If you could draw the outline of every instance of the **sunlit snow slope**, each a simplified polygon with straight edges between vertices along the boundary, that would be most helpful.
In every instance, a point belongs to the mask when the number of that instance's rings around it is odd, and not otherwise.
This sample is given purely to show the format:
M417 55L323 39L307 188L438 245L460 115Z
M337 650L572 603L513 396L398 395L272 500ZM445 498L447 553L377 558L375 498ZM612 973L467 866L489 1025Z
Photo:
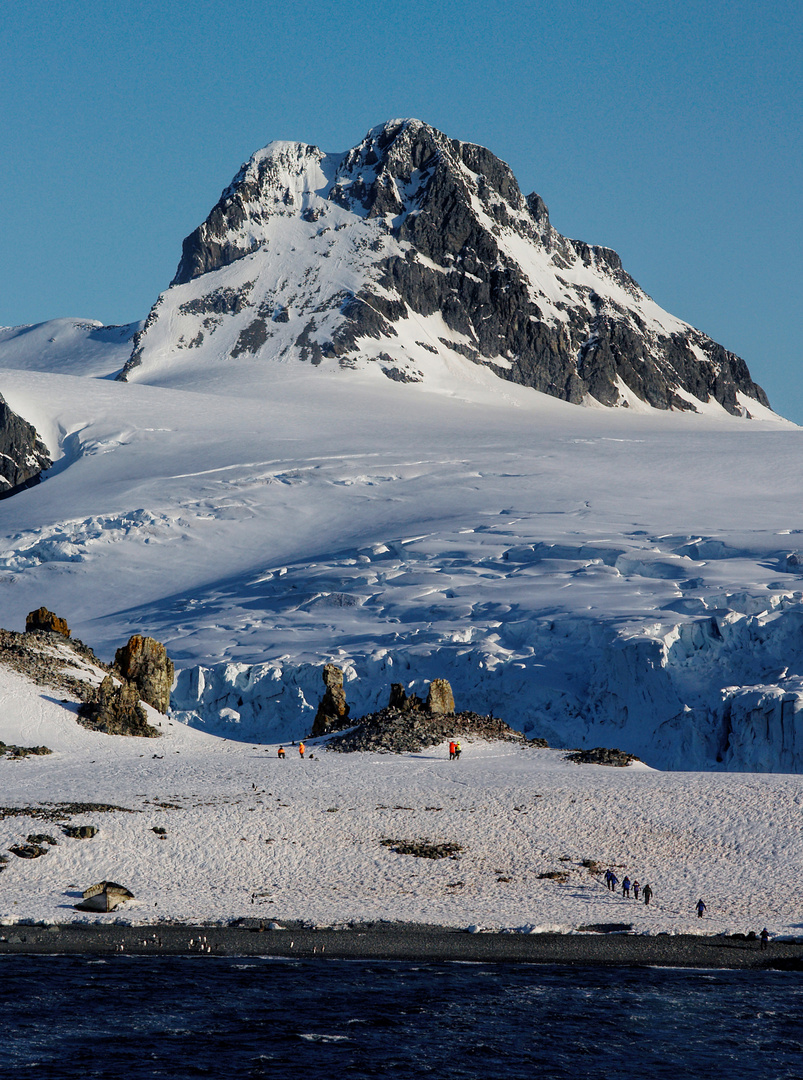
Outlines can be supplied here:
M5 626L21 630L27 612L45 603L106 658L136 630L163 639L179 669L174 715L190 724L242 740L287 739L307 733L322 691L321 664L330 659L344 666L353 716L384 703L392 681L420 690L434 676L451 680L459 707L490 711L554 745L616 745L664 768L803 770L803 628L801 432L772 413L742 360L655 304L624 271L616 253L560 236L537 194L524 198L509 168L486 149L452 139L417 120L374 127L350 152L334 155L297 143L272 143L247 161L203 224L186 239L176 276L141 326L109 327L69 319L0 331L0 393L45 439L55 463L43 483L4 502L0 514L0 609Z
M180 719L235 738L271 741L306 733L322 689L319 665L331 658L345 667L353 716L384 701L392 680L418 688L435 675L451 679L458 706L490 711L555 745L617 745L656 766L794 771L803 765L800 735L803 599L798 561L803 526L800 431L771 414L751 421L731 417L716 405L707 416L576 407L499 380L492 373L457 355L447 371L422 384L397 384L372 371L313 370L308 366L265 368L247 383L192 379L170 389L53 372L2 370L0 385L11 406L37 426L58 461L44 483L3 503L0 565L3 625L21 630L27 612L43 603L67 618L75 633L107 658L135 630L164 639L180 671L173 704Z

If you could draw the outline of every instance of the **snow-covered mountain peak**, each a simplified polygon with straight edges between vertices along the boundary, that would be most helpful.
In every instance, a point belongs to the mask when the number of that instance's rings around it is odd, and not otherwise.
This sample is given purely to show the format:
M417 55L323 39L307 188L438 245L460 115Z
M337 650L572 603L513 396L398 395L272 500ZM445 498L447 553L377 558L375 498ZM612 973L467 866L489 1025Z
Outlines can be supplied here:
M418 119L400 119L372 128L356 146L340 155L298 142L274 142L251 156L203 223L184 242L181 261L170 289L156 301L121 378L219 391L226 386L250 393L281 364L309 361L336 371L358 369L394 380L456 386L477 380L477 365L498 377L573 403L699 411L722 408L736 416L750 410L744 402L768 403L742 360L657 305L624 270L616 252L563 237L551 224L545 203L536 193L524 197L510 168L486 148L453 139Z

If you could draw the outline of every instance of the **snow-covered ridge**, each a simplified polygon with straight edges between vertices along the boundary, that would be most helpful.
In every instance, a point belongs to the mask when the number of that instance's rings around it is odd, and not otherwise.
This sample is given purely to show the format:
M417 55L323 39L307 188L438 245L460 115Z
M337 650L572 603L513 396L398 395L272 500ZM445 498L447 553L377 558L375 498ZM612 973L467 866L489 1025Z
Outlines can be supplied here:
M252 382L255 365L304 361L340 369L368 368L399 382L456 376L449 363L456 354L489 368L499 377L579 404L591 400L610 406L645 401L659 409L701 410L714 401L734 415L744 410L740 397L766 407L764 392L752 382L744 362L656 304L624 270L615 252L562 237L550 223L546 206L536 194L524 198L509 167L484 148L450 138L418 120L394 120L373 129L346 154L331 155L300 143L275 141L253 155L228 186L205 222L184 241L181 260L170 290L160 296L137 340L123 378L166 384L207 380L224 361L232 377Z

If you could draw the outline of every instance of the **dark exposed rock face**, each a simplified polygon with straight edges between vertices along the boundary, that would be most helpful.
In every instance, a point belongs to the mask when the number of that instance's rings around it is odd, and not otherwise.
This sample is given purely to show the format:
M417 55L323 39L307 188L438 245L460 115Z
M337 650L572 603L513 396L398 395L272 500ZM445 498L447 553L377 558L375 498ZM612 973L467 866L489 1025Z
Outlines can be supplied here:
M70 631L66 621L49 610L43 606L28 614L26 618L26 633L39 631L59 633L65 637L70 638Z
M97 827L92 825L81 825L75 826L69 825L64 827L63 832L67 837L75 839L90 839L95 837L98 831Z
M326 689L317 711L312 730L312 736L317 737L346 726L348 720L349 708L343 688L343 671L335 664L326 664L323 669L322 676Z
M12 411L0 394L0 498L4 498L39 482L41 472L53 464L47 450L33 426Z
M135 635L129 639L128 643L116 651L114 666L124 680L132 682L136 687L140 698L163 714L168 711L174 674L174 665L167 655L164 645L152 638Z
M19 844L10 846L9 850L14 854L20 858L27 859L32 859L40 857L47 854L48 848L37 844Z
M147 716L141 704L138 690L131 682L116 683L111 676L107 674L91 699L80 706L78 719L86 727L109 734L145 737L157 737L160 733L147 722Z
M578 404L590 397L608 406L627 405L630 396L662 409L695 409L695 403L714 399L732 414L745 411L737 394L767 405L765 393L753 382L743 361L695 329L661 311L627 274L614 250L567 239L552 227L545 202L535 193L524 198L509 167L483 147L454 140L418 120L398 120L370 130L361 143L340 157L303 144L272 143L243 166L204 223L186 239L172 287L186 286L240 260L248 260L240 290L218 286L213 275L204 296L164 293L151 312L122 378L144 361L152 331L163 350L165 333L181 334L174 347L194 344L224 321L231 355L293 356L316 365L334 360L345 368L372 361L394 382L419 381L426 353L456 354L492 369L497 376ZM254 267L268 267L278 235L273 225L286 217L309 225L307 254L299 248L298 279L286 280L286 264L275 283L255 285ZM362 284L338 293L319 269L332 254L350 261ZM401 327L410 314L437 318L442 331L401 343ZM165 331L176 313L204 321ZM339 232L350 239L348 250L336 247ZM230 319L239 319L232 338ZM305 243L300 230L293 243Z
M13 759L18 759L30 756L42 756L51 754L52 750L43 745L33 746L29 747L11 744L6 744L0 740L0 757L5 757Z

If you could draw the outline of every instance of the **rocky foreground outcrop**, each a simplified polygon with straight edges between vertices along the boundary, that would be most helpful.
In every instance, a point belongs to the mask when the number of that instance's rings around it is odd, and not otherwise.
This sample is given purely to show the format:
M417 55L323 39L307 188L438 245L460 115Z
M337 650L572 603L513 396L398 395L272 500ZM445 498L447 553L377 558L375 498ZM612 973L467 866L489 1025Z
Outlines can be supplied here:
M164 715L168 712L170 701L170 694L174 677L174 665L168 656L164 645L153 638L134 634L124 646L116 651L114 667L124 681L130 682L136 687L138 697Z
M503 740L533 746L547 746L543 740L530 740L520 732L514 730L499 718L467 711L447 715L430 713L422 709L411 710L387 707L377 712L363 717L354 728L339 736L335 736L326 743L327 749L342 752L366 751L402 753L418 752L451 739L473 738L489 741Z
M31 630L21 633L0 628L0 662L25 676L38 685L48 687L81 701L87 700L93 690L90 682L77 676L81 669L89 665L102 671L108 669L90 648L75 638L68 638L58 632L39 630Z
M151 638L135 636L117 653L115 670L102 662L87 645L71 637L66 620L43 607L27 615L25 634L0 629L0 661L39 685L48 687L79 701L77 720L86 727L109 734L155 737L161 733L149 724L142 700L163 712L167 711L174 668L162 644Z
M158 737L161 733L148 723L147 715L140 702L139 692L134 684L129 682L117 682L108 674L79 709L78 717L83 726L108 734L144 737Z

